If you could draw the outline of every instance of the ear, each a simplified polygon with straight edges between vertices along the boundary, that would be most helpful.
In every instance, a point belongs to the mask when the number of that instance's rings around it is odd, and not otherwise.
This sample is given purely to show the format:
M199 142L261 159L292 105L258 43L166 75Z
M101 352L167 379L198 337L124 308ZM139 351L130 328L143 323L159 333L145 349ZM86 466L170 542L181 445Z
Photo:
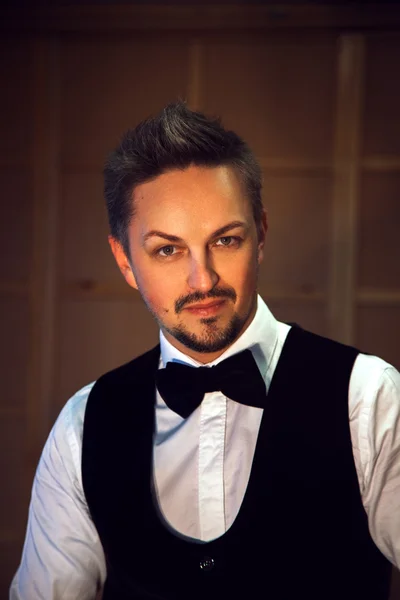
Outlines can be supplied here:
M257 252L257 256L258 264L262 262L264 255L264 248L265 240L268 228L267 211L263 209L261 221L259 229L259 236Z
M129 260L125 253L121 243L111 235L108 238L108 239L112 252L119 268L127 283L134 289L138 289L135 277Z

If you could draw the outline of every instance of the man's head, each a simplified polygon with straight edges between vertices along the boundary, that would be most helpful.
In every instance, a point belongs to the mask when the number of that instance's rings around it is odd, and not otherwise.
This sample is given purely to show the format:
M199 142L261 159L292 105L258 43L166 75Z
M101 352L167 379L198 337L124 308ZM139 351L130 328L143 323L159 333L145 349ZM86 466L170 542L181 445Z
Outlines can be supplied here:
M261 260L266 228L266 219L261 200L261 178L259 166L247 145L233 132L224 130L219 121L207 119L204 115L190 110L181 102L166 107L158 116L145 121L126 133L119 146L111 155L105 167L105 193L111 230L110 243L117 262L127 282L138 290L166 336L174 345L203 362L211 360L229 346L248 325L255 313L258 264ZM218 306L200 309L194 306L219 302Z

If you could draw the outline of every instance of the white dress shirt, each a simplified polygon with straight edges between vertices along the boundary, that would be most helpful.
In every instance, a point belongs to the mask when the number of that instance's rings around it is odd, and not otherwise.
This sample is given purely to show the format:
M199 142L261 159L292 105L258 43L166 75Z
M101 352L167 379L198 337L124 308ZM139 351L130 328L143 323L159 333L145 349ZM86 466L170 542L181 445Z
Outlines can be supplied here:
M157 392L156 399L156 430L154 452L154 482L160 510L168 526L179 535L202 543L219 537L231 526L240 508L248 481L263 409L241 405L216 392L206 394L202 404L185 420L168 408ZM64 407L50 434L43 451L34 480L26 537L20 566L11 585L10 600L92 600L105 581L106 573L104 554L96 529L90 517L82 486L81 469L81 450L83 422L86 403L92 383L73 396ZM359 354L354 365L349 386L349 416L353 451L363 504L367 513L371 536L383 554L396 566L400 568L400 375L396 369L377 357ZM276 320L259 296L257 312L251 324L238 340L209 366L247 348L251 350L268 389L290 327ZM177 350L160 334L161 351L160 368L169 361L179 361L195 366L201 365Z

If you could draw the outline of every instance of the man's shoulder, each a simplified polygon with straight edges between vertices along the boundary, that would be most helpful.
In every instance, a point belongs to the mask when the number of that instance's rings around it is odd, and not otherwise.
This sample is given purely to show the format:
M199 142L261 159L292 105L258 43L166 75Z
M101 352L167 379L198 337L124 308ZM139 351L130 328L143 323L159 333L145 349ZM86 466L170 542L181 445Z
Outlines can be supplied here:
M359 347L355 344L345 343L327 335L319 334L307 329L304 329L296 323L289 323L292 337L296 336L301 341L306 340L308 344L312 344L316 348L320 349L324 346L328 348L334 348L338 351L347 351L351 350L356 353L358 362L367 367L373 368L374 371L396 370L395 367L384 359L376 355L367 353L362 347Z
M397 386L399 382L399 372L395 366L383 358L375 354L366 352L364 348L357 345L353 345L344 343L329 337L322 336L309 332L306 333L318 343L322 341L321 343L336 348L336 352L353 350L355 357L353 372L360 376L363 381L374 381L381 382L386 380Z
M330 337L316 333L310 330L303 328L295 323L288 323L290 330L287 335L284 346L285 350L295 356L299 365L307 366L310 364L317 368L321 368L325 365L334 364L338 361L346 360L351 366L360 350L351 345L343 343Z
M325 361L327 357L335 362L335 357L339 358L347 354L353 366L351 374L353 389L358 388L359 393L362 389L373 387L377 388L383 385L398 388L400 383L400 376L399 372L395 366L379 356L365 352L364 349L348 344L339 341L327 336L317 334L308 330L303 329L295 324L291 324L291 330L289 338L296 338L297 350L311 351L310 356L319 363ZM305 355L303 360L307 360Z
M350 374L349 391L350 416L355 409L364 411L365 414L370 413L377 400L393 403L398 407L400 404L400 374L397 368L383 358L377 355L368 353L363 349L339 342L328 337L324 338L319 338L324 340L324 344L334 347L338 357L342 351L354 350L354 360Z
M376 394L384 388L390 390L396 390L400 395L400 374L396 367L379 356L360 352L357 357L354 366L352 376L352 389L354 393L361 396L366 394L371 395L372 391Z
M108 371L99 377L95 383L96 388L100 384L108 385L109 384L113 385L118 382L125 383L126 379L132 377L132 375L138 375L149 366L158 365L160 354L160 346L159 344L140 355L121 365Z
M87 401L96 381L93 381L80 389L72 396L68 400L63 407L54 425L52 434L58 437L61 436L68 438L72 443L74 439L78 439L81 437L82 433L84 417Z
M156 361L160 354L160 347L157 345L151 349L123 364L106 371L95 380L81 388L72 396L68 400L62 409L57 420L65 429L81 430L83 425L84 416L88 400L91 393L99 383L104 382L113 384L118 380L123 381L127 376L131 374L133 368L139 372L146 362L153 360Z

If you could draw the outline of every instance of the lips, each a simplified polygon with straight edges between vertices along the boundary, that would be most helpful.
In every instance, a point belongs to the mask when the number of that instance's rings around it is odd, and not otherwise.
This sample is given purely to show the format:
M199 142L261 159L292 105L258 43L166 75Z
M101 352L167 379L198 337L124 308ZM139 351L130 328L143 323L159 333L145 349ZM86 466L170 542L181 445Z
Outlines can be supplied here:
M209 316L218 312L225 303L225 298L220 300L216 300L208 303L192 305L189 306L184 309L193 314L201 316Z
M221 299L222 300L217 300L209 303L203 304L199 304L191 305L188 307L186 308L193 309L207 309L218 305L223 303L225 301Z

